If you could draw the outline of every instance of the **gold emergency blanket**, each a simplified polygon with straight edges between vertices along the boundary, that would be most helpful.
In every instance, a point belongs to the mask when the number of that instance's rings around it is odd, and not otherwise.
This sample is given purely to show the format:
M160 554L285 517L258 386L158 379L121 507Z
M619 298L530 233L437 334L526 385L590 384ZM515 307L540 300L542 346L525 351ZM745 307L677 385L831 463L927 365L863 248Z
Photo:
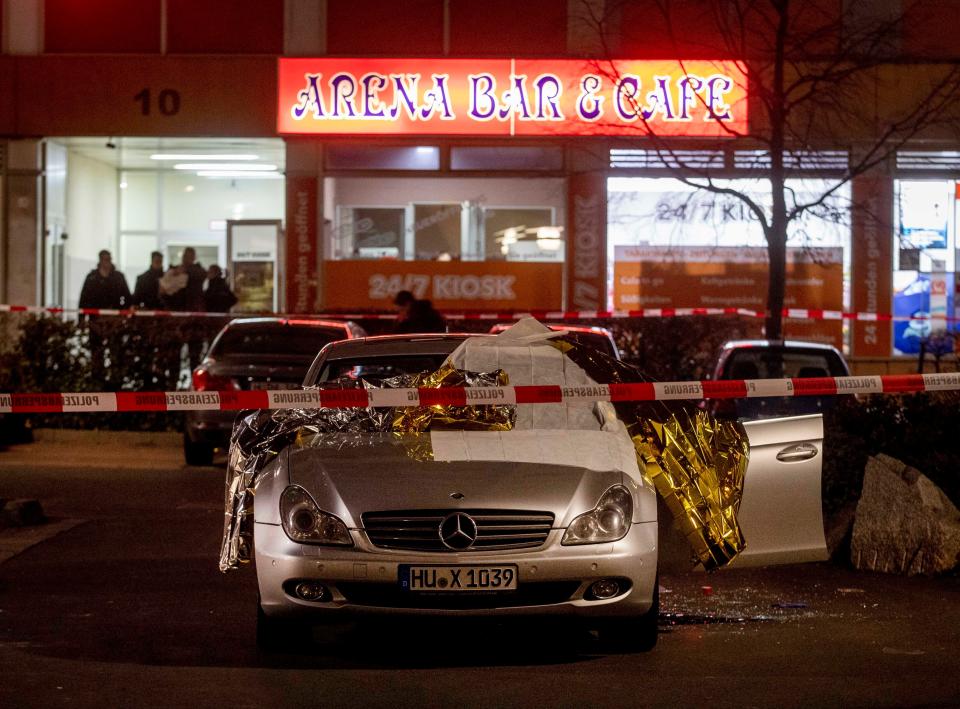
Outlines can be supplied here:
M747 546L736 519L749 457L749 440L741 422L717 418L687 401L614 402L618 417L626 426L637 452L639 468L654 485L674 519L674 524L690 545L695 560L709 571L726 565ZM554 344L597 382L612 383L650 382L638 368L570 340L561 339Z
M431 429L452 428L466 430L504 431L512 429L515 416L515 407L511 405L497 406L465 406L437 404L430 406L402 407L395 410L391 428L396 434L425 432ZM470 386L477 375L470 375L446 363L434 372L415 375L408 386L422 388L461 387ZM487 375L485 386L507 386L510 382L504 370L498 370Z
M635 422L630 431L641 469L651 479L674 519L677 527L689 543L697 560L708 570L719 568L730 562L746 546L737 519L749 453L746 434L739 422L718 420L703 411L698 410L694 413L682 412L671 415L664 423L642 418Z

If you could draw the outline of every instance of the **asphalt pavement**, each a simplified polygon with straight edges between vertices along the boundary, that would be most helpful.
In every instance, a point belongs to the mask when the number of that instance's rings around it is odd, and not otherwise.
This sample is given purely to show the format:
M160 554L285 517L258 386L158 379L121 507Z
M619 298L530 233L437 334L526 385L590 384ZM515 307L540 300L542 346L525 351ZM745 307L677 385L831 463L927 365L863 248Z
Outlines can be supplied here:
M0 619L0 707L114 707L497 706L612 706L797 707L960 706L960 577L911 578L861 573L830 563L704 574L678 566L663 572L659 645L650 653L613 654L588 632L560 624L545 625L450 622L392 624L349 623L315 631L312 645L296 652L264 655L254 644L256 584L252 567L224 576L216 566L223 517L223 466L203 468L183 466L177 436L66 434L43 435L37 443L0 451L0 498L39 498L52 521L30 530L0 530Z

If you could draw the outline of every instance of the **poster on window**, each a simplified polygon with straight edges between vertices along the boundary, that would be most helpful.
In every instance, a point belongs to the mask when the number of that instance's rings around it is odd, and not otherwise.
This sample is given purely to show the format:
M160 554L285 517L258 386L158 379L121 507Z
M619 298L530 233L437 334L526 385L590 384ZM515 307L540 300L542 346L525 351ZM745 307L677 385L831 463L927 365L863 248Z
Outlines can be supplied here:
M947 248L948 214L953 205L952 181L899 181L898 206L900 249L943 249Z
M614 280L614 308L620 310L632 310L644 308L722 308L731 307L762 311L766 309L768 261L766 248L756 247L715 247L619 246L615 249ZM785 308L843 310L843 261L841 248L811 248L807 249L788 249L787 278L785 293ZM784 333L789 337L828 343L838 347L842 345L842 326L840 321L790 319L784 322Z
M611 178L608 182L608 234L612 243L620 245L644 244L663 245L765 246L766 242L760 220L743 199L733 194L720 194L685 186L672 179L636 178ZM790 221L788 228L788 243L793 246L838 247L848 242L850 226L849 193L844 187L824 198L824 194L834 187L829 180L789 180L786 196L788 209L805 204L815 204ZM772 200L769 186L756 179L715 180L716 187L728 188L748 197L769 217Z
M922 273L914 271L896 271L894 277L893 311L896 319L893 326L894 354L918 354L924 341L941 330L958 330L958 322L946 318L954 316L956 304L955 273Z
M274 262L270 261L246 261L234 263L234 281L233 290L237 298L237 304L234 308L234 312L270 312L274 310L275 296Z

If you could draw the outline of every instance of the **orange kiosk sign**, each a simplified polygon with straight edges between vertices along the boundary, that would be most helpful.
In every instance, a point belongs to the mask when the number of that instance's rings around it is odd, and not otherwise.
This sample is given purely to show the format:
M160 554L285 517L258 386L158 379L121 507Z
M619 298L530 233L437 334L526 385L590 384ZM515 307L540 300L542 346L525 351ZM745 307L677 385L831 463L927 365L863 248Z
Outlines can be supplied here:
M635 135L650 132L660 135L723 137L747 131L747 78L742 65L734 61L680 60L643 61L639 60L589 61L576 59L320 58L279 58L278 63L278 133L283 134L354 135L456 135L515 136Z
M326 292L325 306L334 309L391 309L396 292L409 289L415 297L430 299L435 307L446 310L463 310L508 311L521 309L556 310L560 308L562 295L562 263L552 263L490 261L486 262L367 260L325 261Z
M768 270L767 250L762 247L712 247L618 246L615 250L614 281L614 308L620 310L648 308L715 308L732 307L765 311ZM785 307L842 311L843 297L843 253L840 247L788 249ZM842 323L838 321L788 319L783 326L788 337L821 341L840 347L842 343Z

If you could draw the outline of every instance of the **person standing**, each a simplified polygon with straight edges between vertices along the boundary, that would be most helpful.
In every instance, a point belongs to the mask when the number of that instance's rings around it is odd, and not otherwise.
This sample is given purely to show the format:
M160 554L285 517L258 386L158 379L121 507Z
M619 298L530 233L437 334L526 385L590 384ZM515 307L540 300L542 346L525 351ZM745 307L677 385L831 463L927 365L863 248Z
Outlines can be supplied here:
M101 250L98 255L99 261L98 266L87 275L82 288L79 301L79 308L106 309L120 309L132 307L133 303L126 279L113 265L110 250ZM114 370L110 365L117 357L117 318L101 318L91 315L87 317L90 354L90 378L103 391L115 390L118 386L114 379Z
M206 270L196 262L196 253L194 247L187 247L183 250L180 264L169 269L160 280L160 295L165 308L172 311L187 312L204 312L203 285L207 275ZM199 364L204 346L204 325L201 318L186 318L178 322L178 328L186 347L187 363L191 371Z
M151 255L151 263L149 269L137 277L132 304L137 307L152 310L160 309L162 305L160 297L160 280L163 275L163 256L161 252L155 250Z
M396 333L441 333L446 332L446 323L442 314L435 309L431 301L426 299L414 299L408 306L406 317L397 323Z
M406 327L406 322L409 318L411 308L416 299L412 292L408 290L402 290L396 293L393 302L397 309L397 314L393 329L397 333L411 332Z
M204 295L205 310L210 313L227 313L237 301L237 297L230 289L223 274L222 268L215 264L210 266L207 272L207 285Z
M82 287L79 303L79 308L121 309L129 307L133 304L127 282L123 274L116 269L112 262L112 257L109 250L101 250L98 255L99 262L97 268L93 269L87 276Z
M202 312L204 308L203 285L208 273L200 264L196 263L196 253L194 247L186 247L183 252L180 265L170 268L160 280L160 290L162 301L167 309L175 311Z

